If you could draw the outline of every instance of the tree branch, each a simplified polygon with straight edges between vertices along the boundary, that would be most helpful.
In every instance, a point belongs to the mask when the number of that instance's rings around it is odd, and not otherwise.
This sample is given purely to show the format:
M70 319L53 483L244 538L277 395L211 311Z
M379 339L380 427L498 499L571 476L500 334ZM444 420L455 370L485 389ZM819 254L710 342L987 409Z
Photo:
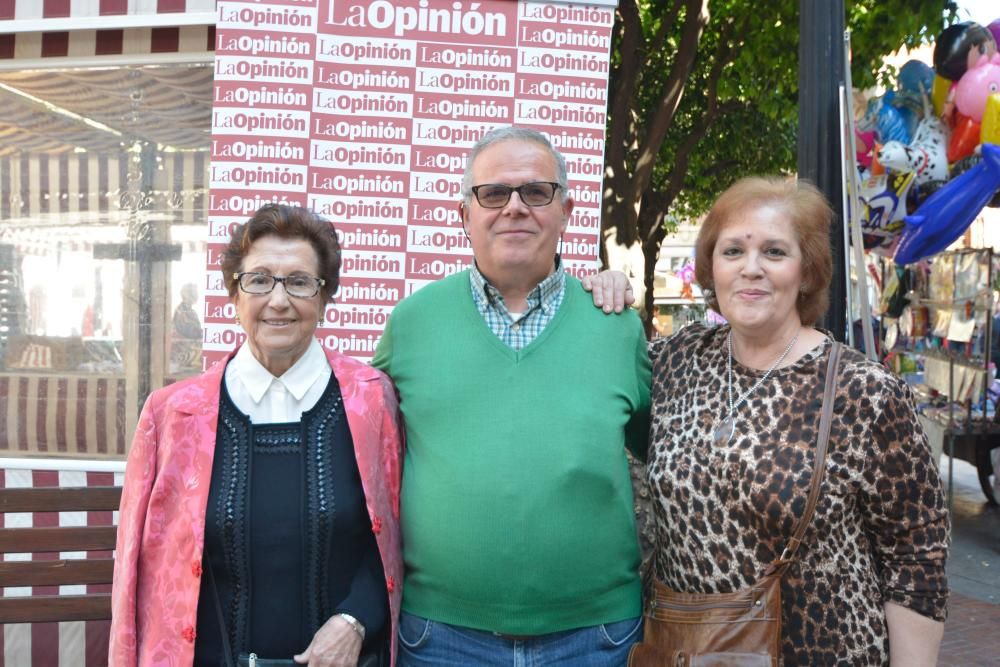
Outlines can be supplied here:
M699 42L709 19L708 10L708 0L685 0L686 13L681 39L673 66L662 93L658 107L649 123L647 131L638 152L638 157L624 205L624 211L633 221L637 221L639 203L650 182L655 161L683 95L687 79L697 56Z
M602 230L614 228L621 234L624 227L614 213L620 209L620 202L625 193L627 181L627 147L631 140L632 125L631 116L631 102L640 72L639 55L644 38L639 12L635 0L622 0L619 6L622 34L620 45L621 61L610 104L611 129L606 141L606 181L604 185L607 193L603 198Z
M665 14L656 35L650 41L650 47L647 53L646 66L653 66L649 58L661 51L667 36L677 19L683 0L674 0L667 14Z
M670 205L682 189L692 153L718 118L726 112L739 108L739 103L731 102L720 105L718 101L718 85L725 68L733 62L741 44L731 41L731 35L738 29L729 21L725 21L720 31L718 46L706 84L706 111L692 127L689 133L680 144L674 156L674 163L664 191L668 207L656 207L652 221L648 216L640 216L647 226L637 223L639 234L644 240L644 246L654 247L657 252L665 234L662 223L662 219ZM743 22L738 30L745 30L747 26Z

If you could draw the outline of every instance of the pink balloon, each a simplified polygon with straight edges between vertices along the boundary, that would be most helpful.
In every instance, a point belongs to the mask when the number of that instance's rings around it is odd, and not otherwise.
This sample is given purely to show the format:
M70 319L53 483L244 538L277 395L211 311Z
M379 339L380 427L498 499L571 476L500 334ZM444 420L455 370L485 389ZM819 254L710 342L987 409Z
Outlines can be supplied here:
M984 56L980 57L974 67L968 69L956 85L955 92L955 104L960 113L978 122L982 121L987 99L989 95L1000 92L1000 52L988 59Z

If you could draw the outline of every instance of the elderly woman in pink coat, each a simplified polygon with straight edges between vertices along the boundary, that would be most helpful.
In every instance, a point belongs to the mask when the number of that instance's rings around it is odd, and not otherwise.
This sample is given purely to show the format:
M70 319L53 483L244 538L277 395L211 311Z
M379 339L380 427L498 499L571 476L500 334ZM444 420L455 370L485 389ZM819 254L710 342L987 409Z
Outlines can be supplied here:
M311 667L351 667L393 664L402 575L398 526L401 440L396 399L391 383L380 371L322 348L313 334L338 284L340 249L332 226L304 209L268 204L235 231L223 256L222 271L247 342L204 374L153 392L143 410L128 459L121 503L113 591L113 614L109 661L112 666L307 665Z

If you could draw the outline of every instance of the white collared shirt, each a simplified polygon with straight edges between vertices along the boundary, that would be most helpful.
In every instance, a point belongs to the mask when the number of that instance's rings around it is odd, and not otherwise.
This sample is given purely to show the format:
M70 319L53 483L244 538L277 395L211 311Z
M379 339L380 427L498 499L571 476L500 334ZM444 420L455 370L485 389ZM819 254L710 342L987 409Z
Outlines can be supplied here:
M279 378L274 377L253 355L249 345L244 344L225 368L226 387L231 398L238 409L250 417L251 423L260 424L295 422L300 420L302 413L314 407L326 389L332 371L327 358L317 339L313 338L304 354Z

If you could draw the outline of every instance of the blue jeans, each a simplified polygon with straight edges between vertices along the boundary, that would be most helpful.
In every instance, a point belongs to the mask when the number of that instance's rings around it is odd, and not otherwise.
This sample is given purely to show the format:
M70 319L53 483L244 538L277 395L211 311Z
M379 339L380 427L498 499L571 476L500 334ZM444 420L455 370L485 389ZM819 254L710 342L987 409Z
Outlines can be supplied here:
M398 630L398 667L490 667L624 667L631 646L642 639L642 617L590 627L569 630L523 639L511 639L489 632L452 625L401 612Z

